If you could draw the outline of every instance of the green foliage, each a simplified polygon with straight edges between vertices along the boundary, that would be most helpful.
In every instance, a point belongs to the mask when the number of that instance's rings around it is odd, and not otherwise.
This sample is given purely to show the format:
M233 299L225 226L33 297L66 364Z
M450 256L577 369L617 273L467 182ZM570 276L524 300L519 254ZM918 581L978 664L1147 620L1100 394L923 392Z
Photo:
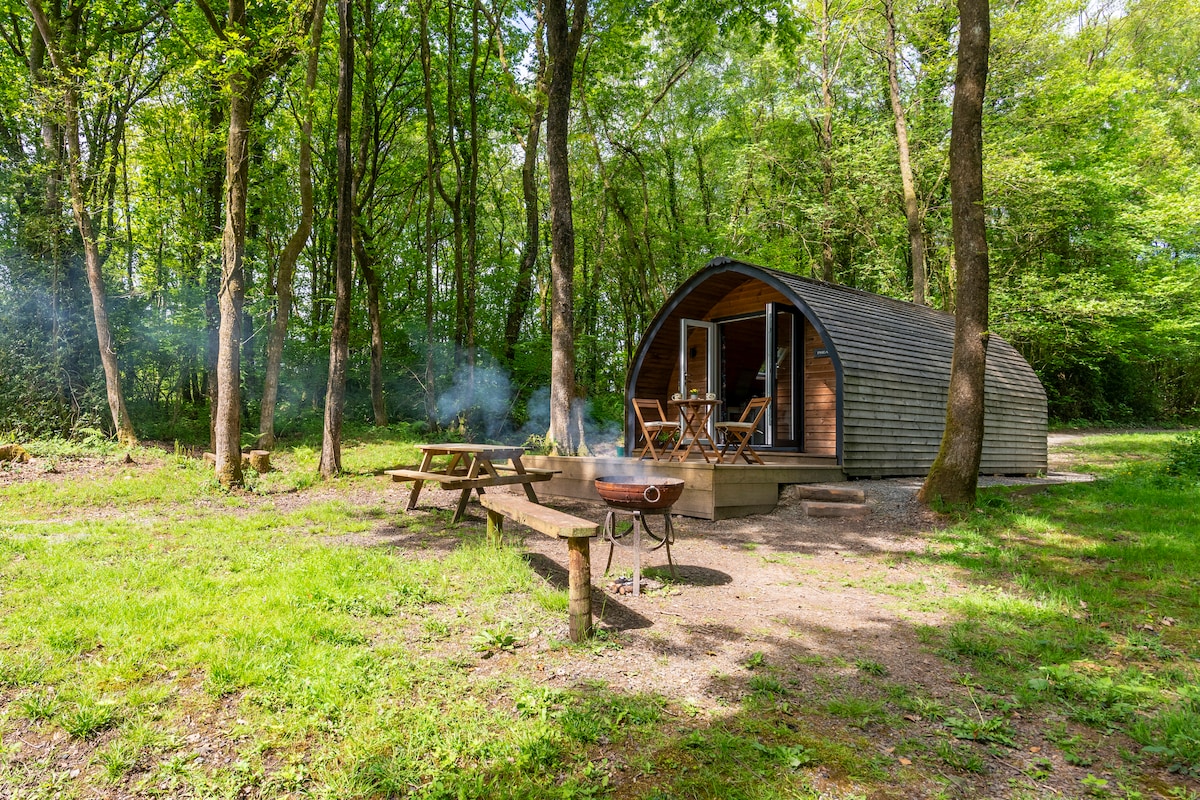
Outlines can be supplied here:
M1200 432L1195 431L1179 436L1167 453L1167 457L1162 466L1162 471L1167 475L1174 477L1193 478L1200 478Z
M622 425L626 359L667 296L711 256L726 253L802 275L820 274L826 250L837 282L897 297L910 297L912 278L892 115L885 97L881 15L858 0L831 7L767 2L736 8L706 0L672 0L662 6L592 3L588 46L573 110L571 166L577 257L574 335L578 384L591 402L589 437L607 442ZM1193 5L1133 2L1082 17L1059 3L1006 7L995 12L985 142L994 331L1017 344L1043 379L1054 419L1122 422L1195 419L1200 412L1200 215L1194 110L1200 81L1190 54L1200 25ZM474 56L471 15L430 7L433 172L445 194L418 191L427 173L426 114L420 91L397 103L387 86L422 87L417 25L407 8L383 5L360 27L354 140L366 144L359 223L377 274L383 345L380 376L388 419L429 423L461 437L518 441L545 430L550 353L546 248L542 245L528 277L519 274L526 229L520 153L534 105L538 53L524 7L506 8ZM256 433L279 253L297 221L303 35L295 3L253 3L243 36L217 36L197 6L164 13L158 6L89 0L78 35L83 119L91 153L83 177L103 249L108 305L128 403L142 437L202 445L208 440L210 343L221 246L225 79L273 54L297 53L262 84L252 131L243 364L245 432ZM81 246L53 150L30 146L59 109L17 48L0 51L0 430L17 438L111 433ZM949 127L956 17L952 4L896 5L900 76L934 307L953 307L951 230L944 144ZM330 7L314 107L316 222L295 276L296 302L285 347L276 419L279 434L305 436L321 428L330 324L334 91ZM345 418L355 424L373 423L368 315L353 315ZM547 235L542 158L536 175L542 239ZM352 307L366 309L368 286L357 281ZM532 295L522 308L516 287L527 277ZM828 113L833 134L827 144L817 135ZM510 341L510 311L522 328Z

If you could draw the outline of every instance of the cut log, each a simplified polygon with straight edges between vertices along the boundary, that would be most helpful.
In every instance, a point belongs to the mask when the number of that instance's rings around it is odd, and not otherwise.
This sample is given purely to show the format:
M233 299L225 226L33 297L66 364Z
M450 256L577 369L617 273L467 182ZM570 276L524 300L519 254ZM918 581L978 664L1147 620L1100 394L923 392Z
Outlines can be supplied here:
M5 445L0 445L0 462L27 463L30 458L29 454L22 446L15 444L9 444Z
M828 502L864 503L865 493L861 488L839 487L800 484L787 487L785 491L787 498L793 500L806 500Z
M835 502L803 501L801 505L806 514L811 517L822 517L826 518L841 517L860 517L869 515L871 511L867 505L855 503Z

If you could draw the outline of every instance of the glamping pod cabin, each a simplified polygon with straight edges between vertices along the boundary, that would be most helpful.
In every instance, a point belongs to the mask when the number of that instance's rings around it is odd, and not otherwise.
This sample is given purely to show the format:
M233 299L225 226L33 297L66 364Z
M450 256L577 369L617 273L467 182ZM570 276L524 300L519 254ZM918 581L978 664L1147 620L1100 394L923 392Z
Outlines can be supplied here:
M943 430L954 338L954 316L930 308L723 258L714 259L680 288L657 314L634 356L626 383L626 447L632 454L637 426L630 401L634 398L659 399L665 407L674 393L713 393L722 401L716 417L736 420L751 397L771 396L765 424L753 447L764 456L826 457L852 478L925 475L937 455ZM984 474L1034 474L1047 468L1047 407L1044 389L1030 366L1010 344L992 335L987 352L984 443L980 471Z

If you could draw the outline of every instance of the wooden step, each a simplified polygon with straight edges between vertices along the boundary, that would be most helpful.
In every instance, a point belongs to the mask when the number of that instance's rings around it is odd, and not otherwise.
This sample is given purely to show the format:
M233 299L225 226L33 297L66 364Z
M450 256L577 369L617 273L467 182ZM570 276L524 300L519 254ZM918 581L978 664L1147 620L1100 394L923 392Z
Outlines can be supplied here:
M794 485L787 488L793 499L814 501L831 502L863 503L865 499L865 492L861 488L841 487L817 485Z
M871 511L867 505L860 503L809 501L802 501L801 506L807 515L811 517L831 518L842 517L860 517L869 515Z

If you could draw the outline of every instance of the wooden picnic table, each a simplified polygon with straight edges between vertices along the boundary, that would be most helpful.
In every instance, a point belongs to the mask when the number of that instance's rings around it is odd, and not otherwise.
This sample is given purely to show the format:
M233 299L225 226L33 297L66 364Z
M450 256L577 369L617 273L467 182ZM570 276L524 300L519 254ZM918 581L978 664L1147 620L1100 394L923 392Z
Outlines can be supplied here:
M443 489L460 489L461 495L452 523L461 521L472 490L482 496L486 488L504 485L522 485L529 500L534 503L539 502L531 483L552 479L556 471L525 468L521 460L524 450L519 446L493 445L462 443L421 444L422 459L418 469L397 469L384 471L395 482L413 481L413 485L406 510L414 509L425 482L432 481L439 483ZM446 465L434 467L434 458L449 457ZM511 466L497 466L507 461Z

